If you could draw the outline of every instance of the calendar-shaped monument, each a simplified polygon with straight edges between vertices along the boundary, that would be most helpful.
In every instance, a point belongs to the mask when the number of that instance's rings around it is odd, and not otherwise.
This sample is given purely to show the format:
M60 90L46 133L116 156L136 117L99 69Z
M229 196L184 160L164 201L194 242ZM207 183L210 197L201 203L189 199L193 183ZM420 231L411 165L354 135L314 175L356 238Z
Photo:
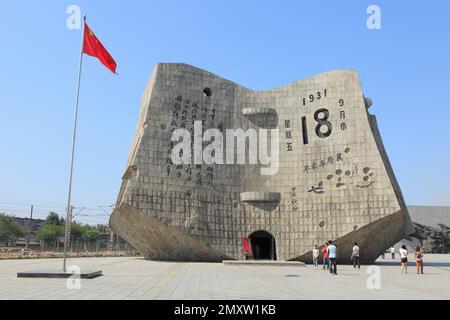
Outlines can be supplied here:
M254 91L200 69L184 64L157 64L142 98L141 110L116 206L110 220L112 229L141 252L147 259L178 261L220 261L226 259L244 259L249 256L243 247L243 239L256 259L269 259L310 261L312 248L333 239L338 246L340 262L349 262L353 243L359 242L362 262L372 262L386 249L414 231L398 184L384 148L375 117L368 112L372 103L363 93L357 71L337 70L321 74L268 91ZM189 132L189 139L181 139L177 132ZM185 160L181 163L174 160L174 155Z

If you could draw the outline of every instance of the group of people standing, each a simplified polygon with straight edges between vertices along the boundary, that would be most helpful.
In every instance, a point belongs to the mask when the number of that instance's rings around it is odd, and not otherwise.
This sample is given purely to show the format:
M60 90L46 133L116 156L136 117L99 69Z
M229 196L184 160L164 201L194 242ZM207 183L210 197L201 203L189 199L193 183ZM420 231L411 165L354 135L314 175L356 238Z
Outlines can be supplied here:
M416 264L416 268L417 274L424 274L423 269L424 264L423 261L423 256L424 256L422 248L420 246L416 246L415 252L414 253L414 257ZM407 249L405 245L401 245L403 246L399 249L399 251L401 262L401 272L403 273L407 273L408 259L408 253Z
M323 264L322 267L323 270L329 270L330 274L337 275L337 246L330 240L322 246L321 251L316 244L312 252L313 256L313 263L316 268L318 268L319 262L319 256L321 252ZM417 246L414 254L414 258L416 263L417 274L424 274L423 269L423 252L421 247ZM402 244L402 246L399 250L400 259L401 263L401 273L407 273L408 257L408 252L406 246ZM360 249L357 242L355 242L352 251L351 259L354 267L360 269ZM393 260L395 257L395 250L393 245L390 250Z
M320 251L316 244L313 250L313 262L315 267L318 268L319 255L322 254L322 258L323 264L322 266L323 270L329 270L330 274L337 275L337 247L331 239L327 243L326 242ZM360 250L358 245L355 241L352 251L352 254L351 258L355 269L357 265L360 269Z

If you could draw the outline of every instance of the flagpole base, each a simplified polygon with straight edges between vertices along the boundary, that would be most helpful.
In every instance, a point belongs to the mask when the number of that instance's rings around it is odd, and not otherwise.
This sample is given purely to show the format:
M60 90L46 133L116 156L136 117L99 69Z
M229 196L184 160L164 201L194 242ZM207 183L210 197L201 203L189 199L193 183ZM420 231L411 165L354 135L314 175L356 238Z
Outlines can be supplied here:
M44 270L36 270L25 272L17 272L17 278L62 278L66 279L72 277L78 277L82 279L91 279L96 278L103 275L101 270L90 270L79 273L79 274L71 272L66 272L59 270L48 270L42 269Z

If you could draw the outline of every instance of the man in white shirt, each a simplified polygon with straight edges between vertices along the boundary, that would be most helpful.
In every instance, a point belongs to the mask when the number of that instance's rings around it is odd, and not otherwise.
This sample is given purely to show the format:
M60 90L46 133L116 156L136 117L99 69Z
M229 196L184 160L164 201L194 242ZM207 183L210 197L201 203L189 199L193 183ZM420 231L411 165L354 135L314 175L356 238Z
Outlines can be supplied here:
M329 245L327 249L328 253L328 257L330 262L330 274L338 275L337 274L337 260L336 262L337 256L337 248L330 239L329 244Z
M358 264L358 269L360 269L360 249L357 243L358 242L355 242L352 251L352 259L354 268L356 268L356 264Z
M395 247L393 246L391 246L390 251L392 256L392 260L395 260Z

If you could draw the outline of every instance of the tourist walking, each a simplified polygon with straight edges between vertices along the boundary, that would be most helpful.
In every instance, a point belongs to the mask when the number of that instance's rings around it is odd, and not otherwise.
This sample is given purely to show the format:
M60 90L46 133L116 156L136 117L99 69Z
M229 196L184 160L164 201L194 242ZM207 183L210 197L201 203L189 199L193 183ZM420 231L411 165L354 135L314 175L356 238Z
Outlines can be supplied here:
M405 245L401 245L403 246L399 249L399 251L401 262L401 268L402 274L405 270L405 273L407 273L407 267L408 261L407 256L408 258L408 253Z
M393 245L390 249L390 252L392 256L392 260L395 260L395 248Z
M323 270L327 270L329 267L328 250L328 243L325 243L325 244L322 250L323 264Z
M415 252L415 257L417 274L424 274L423 269L423 252L421 247L419 246L417 246Z
M319 250L317 245L315 245L313 251L312 250L313 258L313 263L317 270L318 267L318 264Z
M329 244L327 249L328 253L329 265L330 274L338 275L337 274L337 248L330 239Z
M356 265L358 265L358 269L360 269L360 249L357 243L358 242L355 242L352 251L352 256L351 256L353 263L354 268L356 268Z

